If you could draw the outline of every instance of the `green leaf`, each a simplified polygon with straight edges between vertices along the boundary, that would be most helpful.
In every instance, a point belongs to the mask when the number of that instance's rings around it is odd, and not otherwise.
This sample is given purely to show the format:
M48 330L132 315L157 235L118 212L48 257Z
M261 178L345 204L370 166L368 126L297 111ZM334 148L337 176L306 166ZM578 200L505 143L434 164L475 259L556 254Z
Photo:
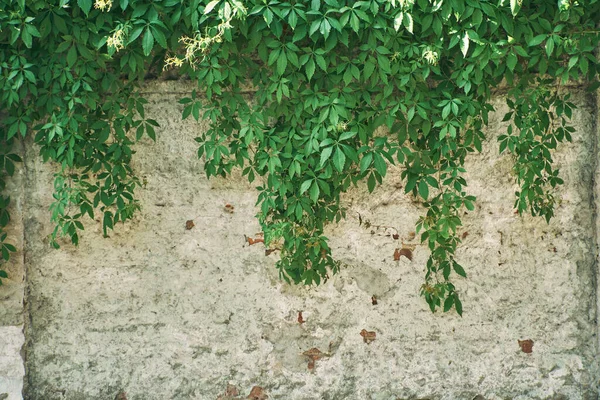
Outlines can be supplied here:
M429 193L429 189L427 184L425 180L423 179L419 181L418 188L419 195L425 200L427 200Z
M78 5L82 10L85 14L87 17L91 9L93 2L93 0L77 0L77 3Z
M313 59L311 57L307 63L305 67L305 71L307 76L307 79L310 81L312 78L314 74L315 70L315 63Z
M142 44L143 51L145 56L149 56L151 52L154 45L154 38L149 28L147 28L145 32L143 37Z
M536 46L540 44L546 39L547 35L545 34L540 34L531 39L528 43L528 46L531 47Z
M361 174L365 173L367 170L371 165L373 157L373 153L366 153L362 158L360 161L360 170Z
M67 59L67 64L72 67L75 63L77 60L77 54L76 47L74 46L72 46L69 50L67 54L66 61Z
M545 48L547 56L550 57L554 50L555 43L552 37L546 41Z
M508 67L510 71L514 71L516 65L518 60L517 61L517 57L514 53L510 53L507 57L506 64L507 62L507 67Z
M454 293L453 296L456 310L459 315L462 316L463 311L462 304L459 298L458 294Z
M442 119L447 119L447 118L451 112L451 109L452 103L449 103L443 108L442 113Z
M387 165L385 161L382 156L378 153L374 153L374 166L376 171L383 177L386 175L387 171Z
M365 80L370 78L370 77L374 71L375 67L375 65L373 62L369 61L367 61L364 66L363 74L365 79Z
M462 266L455 261L453 261L453 268L455 272L459 275L463 277L466 277L466 273Z
M300 195L301 195L307 191L311 185L313 181L313 179L308 179L303 182L300 188Z
M320 190L316 181L313 181L313 182L310 189L309 194L310 199L315 203L317 203L319 197L320 191Z
M519 3L519 0L510 0L510 7L512 15L515 16L517 15L521 7Z
M376 185L376 182L375 177L373 173L371 173L368 178L367 181L367 185L369 193L372 193Z
M329 158L331 155L333 150L333 146L331 146L323 149L323 151L321 152L320 163L321 168Z
M335 152L333 158L334 165L339 172L342 172L344 168L346 157L343 151L338 147L337 147Z
M282 51L281 51L279 56L277 60L277 71L279 75L283 75L286 69L287 65L287 60L286 53Z
M454 298L453 296L449 296L445 299L444 304L444 312L447 312L451 309L454 304Z

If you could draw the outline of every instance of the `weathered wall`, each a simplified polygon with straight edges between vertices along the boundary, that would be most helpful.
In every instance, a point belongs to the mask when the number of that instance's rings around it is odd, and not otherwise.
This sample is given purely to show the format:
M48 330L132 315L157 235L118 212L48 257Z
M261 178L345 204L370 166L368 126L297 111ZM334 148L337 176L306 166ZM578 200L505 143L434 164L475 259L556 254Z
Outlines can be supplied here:
M514 185L509 158L499 156L495 136L502 131L503 102L498 101L484 153L470 158L468 170L469 191L478 197L477 210L464 216L466 239L458 254L470 278L457 280L465 310L462 318L453 313L433 315L418 294L428 251L410 236L422 208L402 193L399 168L393 168L385 186L369 196L364 187L347 194L348 220L329 229L334 254L349 266L318 288L291 287L278 281L274 254L266 257L262 245L246 246L244 237L258 233L254 190L240 178L206 181L193 139L206 125L181 120L177 100L187 88L182 84L162 82L148 85L149 111L161 124L157 141L140 144L134 169L147 180L147 188L139 192L143 210L136 219L102 239L99 225L90 223L78 249L66 244L60 251L50 250L46 238L51 229L48 212L51 195L52 172L31 149L26 155L23 213L27 280L26 366L25 399L112 399L122 390L129 399L216 399L232 383L246 396L254 385L262 387L271 399L597 399L600 374L597 333L595 204L599 193L596 165L596 113L593 100L578 94L574 123L578 129L573 144L565 145L556 155L566 183L559 193L560 203L552 222L513 214ZM413 260L393 261L393 252L402 242L416 245ZM329 353L310 371L302 352L314 347ZM389 230L359 226L357 215L373 224L397 228L400 240L386 236ZM377 332L377 340L367 345L359 334L362 329ZM531 355L522 352L517 341L529 339L535 342ZM20 314L2 325L18 326L24 322ZM6 370L0 353L0 389ZM226 202L236 207L233 215L223 209ZM189 218L195 221L194 229L184 229ZM297 323L298 311L302 311L306 323Z
M2 268L6 270L9 275L9 279L3 279L3 284L0 288L0 400L17 400L22 398L23 381L25 373L22 355L22 350L25 339L23 331L24 327L24 310L25 274L23 244L24 237L23 216L25 204L25 172L23 168L19 168L13 177L7 179L6 192L10 194L11 200L10 208L11 222L6 231L10 242L16 246L17 252L11 255L10 262L3 264ZM19 153L24 153L20 143L13 149Z

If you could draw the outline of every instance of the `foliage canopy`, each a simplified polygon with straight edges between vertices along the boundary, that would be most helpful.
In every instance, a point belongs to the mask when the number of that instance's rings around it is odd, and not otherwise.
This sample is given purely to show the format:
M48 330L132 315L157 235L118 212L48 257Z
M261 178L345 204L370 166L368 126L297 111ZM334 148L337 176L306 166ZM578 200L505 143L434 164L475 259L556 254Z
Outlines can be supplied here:
M130 165L136 142L146 135L154 140L157 123L143 113L145 101L137 91L145 76L169 66L198 83L198 89L182 100L183 118L208 119L211 128L196 138L207 176L224 175L239 167L251 182L257 179L259 214L267 245L279 247L282 256L277 266L283 279L297 283L318 283L339 269L323 233L326 224L346 216L339 197L351 186L364 181L371 192L382 182L390 164L402 165L405 191L421 199L425 212L415 227L430 250L422 292L432 311L439 307L462 314L462 305L450 276L467 274L454 255L461 240L457 233L464 210L473 210L475 198L467 193L464 164L467 154L482 150L493 88L505 85L511 125L500 138L500 151L512 154L517 182L515 209L551 219L555 202L553 191L562 181L552 162L552 151L574 131L568 124L574 106L560 84L569 81L595 82L600 69L594 52L599 40L600 3L596 0L485 1L465 0L279 0L53 0L0 0L0 103L4 114L0 124L0 191L20 160L10 149L17 136L32 135L43 159L60 164L50 216L56 224L52 242L65 235L76 245L84 217L100 213L105 234L119 222L129 220L140 207L133 194L140 183ZM8 225L8 195L0 197L0 228ZM14 249L0 230L0 246L5 261Z

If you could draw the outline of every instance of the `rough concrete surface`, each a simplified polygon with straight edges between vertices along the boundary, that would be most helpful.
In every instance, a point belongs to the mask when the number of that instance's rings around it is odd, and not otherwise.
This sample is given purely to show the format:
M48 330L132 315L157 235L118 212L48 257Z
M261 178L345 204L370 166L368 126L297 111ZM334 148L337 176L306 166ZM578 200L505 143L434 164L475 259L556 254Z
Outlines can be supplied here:
M21 394L23 387L23 380L25 372L21 355L21 350L24 343L24 336L22 331L22 327L12 326L2 326L0 329L1 344L0 349L0 399L5 400L17 400L22 398Z
M22 347L25 340L23 332L23 307L25 282L23 244L23 210L24 206L25 178L24 170L20 167L13 177L7 179L5 192L9 194L11 198L9 209L11 220L10 224L6 227L7 241L17 247L17 252L12 254L9 262L0 265L9 275L9 279L3 279L0 288L0 400L14 400L21 399L25 371L21 354ZM23 150L19 143L12 150L22 155Z
M550 225L541 219L513 214L515 184L509 157L499 157L495 136L502 132L503 103L499 100L490 122L489 140L483 153L469 158L469 191L478 197L477 210L464 216L465 241L458 253L469 279L455 279L463 299L464 315L431 313L419 293L428 251L411 236L422 207L402 192L399 168L393 168L384 186L369 195L363 186L344 196L349 219L328 229L334 254L348 266L320 287L292 287L279 281L274 266L276 254L266 256L262 244L247 246L244 235L253 236L260 230L254 218L256 194L238 175L229 180L206 180L193 139L206 125L182 120L176 100L189 88L180 83L157 82L148 86L148 113L161 123L156 143L144 141L135 157L135 170L148 181L145 189L138 192L143 209L132 223L121 225L104 240L98 223L90 222L78 248L66 244L58 251L50 249L45 238L51 231L48 208L52 189L52 168L41 163L34 148L26 154L25 260L27 273L26 376L24 398L34 400L114 399L122 390L129 400L164 399L217 399L231 383L246 397L253 386L260 386L271 399L488 399L563 399L588 400L598 398L599 367L596 316L596 229L593 180L596 161L596 109L591 99L576 94L574 143L562 146L556 157L566 184L556 193L561 202ZM415 245L413 260L393 261L393 252L400 244ZM303 352L315 347L326 353L310 371ZM359 332L364 329L375 332L376 340L366 344ZM526 354L517 341L533 340L533 352ZM388 235L395 229L401 235L397 241ZM194 220L195 227L186 231L186 220ZM233 214L225 211L225 203L235 206ZM306 323L297 323L300 310Z

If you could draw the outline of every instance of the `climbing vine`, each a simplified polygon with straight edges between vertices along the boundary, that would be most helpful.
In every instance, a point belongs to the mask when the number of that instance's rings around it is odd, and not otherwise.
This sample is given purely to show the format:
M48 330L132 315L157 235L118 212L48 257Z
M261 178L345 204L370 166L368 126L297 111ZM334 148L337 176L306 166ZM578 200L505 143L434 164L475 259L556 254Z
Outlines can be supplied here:
M101 214L104 233L132 217L139 206L133 194L140 183L130 165L135 143L146 135L154 140L157 123L143 113L145 101L137 90L144 78L169 68L197 82L197 89L181 100L184 118L209 121L211 127L196 139L207 176L226 176L238 167L258 191L259 220L265 235L265 244L281 252L277 265L282 279L293 283L318 284L340 268L323 233L326 224L346 217L339 197L352 186L365 184L370 192L383 182L390 165L401 165L405 193L421 200L424 212L415 229L430 251L421 292L432 311L455 309L461 315L462 305L452 279L467 273L454 254L462 239L457 233L463 212L474 210L475 197L468 193L464 164L468 154L481 151L494 88L505 87L510 127L500 138L500 151L512 155L517 186L515 209L549 219L553 216L555 186L563 183L551 155L559 143L572 140L569 122L574 106L560 84L569 81L586 82L594 90L599 68L595 54L599 39L600 4L597 0L489 1L461 0L287 0L153 0L30 0L0 0L0 88L0 101L7 116L0 121L1 165L9 176L20 159L9 151L14 137L31 135L43 159L60 164L50 216L56 225L51 241L57 248L60 235L77 243L84 217ZM6 227L8 196L0 204L0 228ZM3 259L14 250L1 234Z

